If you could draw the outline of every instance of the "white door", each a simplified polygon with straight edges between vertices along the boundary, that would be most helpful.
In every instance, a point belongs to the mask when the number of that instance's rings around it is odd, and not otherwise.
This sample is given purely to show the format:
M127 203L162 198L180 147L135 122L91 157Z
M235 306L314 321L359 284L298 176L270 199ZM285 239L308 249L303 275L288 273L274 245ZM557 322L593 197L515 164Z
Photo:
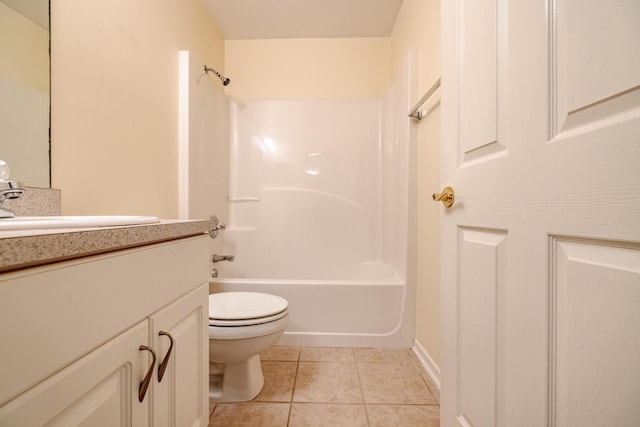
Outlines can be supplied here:
M640 426L640 2L636 0L553 0L541 1L477 0L447 0L442 2L443 60L442 91L443 137L442 183L455 189L455 204L450 208L442 207L443 234L442 309L444 330L441 402L443 426Z

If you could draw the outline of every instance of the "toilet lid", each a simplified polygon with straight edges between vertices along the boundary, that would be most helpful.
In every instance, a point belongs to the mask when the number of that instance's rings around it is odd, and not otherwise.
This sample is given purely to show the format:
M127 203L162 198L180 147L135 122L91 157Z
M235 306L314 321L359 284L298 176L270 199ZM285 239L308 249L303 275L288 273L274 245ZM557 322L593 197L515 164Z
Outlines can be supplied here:
M209 318L215 320L237 320L254 319L271 318L287 310L288 306L287 300L278 296L269 294L254 292L222 292L209 295Z

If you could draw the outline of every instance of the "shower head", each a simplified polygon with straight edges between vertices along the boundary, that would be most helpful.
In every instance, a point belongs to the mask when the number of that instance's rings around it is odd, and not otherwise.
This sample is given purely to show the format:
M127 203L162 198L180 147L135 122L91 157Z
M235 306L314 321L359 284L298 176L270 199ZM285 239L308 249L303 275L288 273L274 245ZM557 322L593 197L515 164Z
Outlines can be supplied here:
M204 72L206 73L211 72L215 74L218 78L220 78L224 86L226 86L230 83L230 79L226 77L221 74L216 70L205 65L204 66Z

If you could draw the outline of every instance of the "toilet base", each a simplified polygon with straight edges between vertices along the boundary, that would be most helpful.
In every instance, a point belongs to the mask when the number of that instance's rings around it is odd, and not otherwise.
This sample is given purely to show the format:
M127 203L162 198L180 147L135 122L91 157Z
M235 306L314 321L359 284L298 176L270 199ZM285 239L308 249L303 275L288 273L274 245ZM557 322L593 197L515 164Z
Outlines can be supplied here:
M236 402L249 401L255 398L260 392L264 384L264 377L262 371L259 355L254 355L247 360L236 362L232 362L224 363L224 368L222 373L217 372L216 366L220 366L220 364L210 364L209 399L212 402Z

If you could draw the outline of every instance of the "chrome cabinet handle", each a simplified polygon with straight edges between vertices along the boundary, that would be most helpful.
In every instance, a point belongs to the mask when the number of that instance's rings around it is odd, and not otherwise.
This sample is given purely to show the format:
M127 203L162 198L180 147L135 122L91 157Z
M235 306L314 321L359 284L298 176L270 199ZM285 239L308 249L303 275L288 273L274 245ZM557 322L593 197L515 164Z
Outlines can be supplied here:
M152 348L144 345L140 345L139 351L147 351L151 352L152 356L152 362L143 380L140 384L139 389L139 402L143 401L149 386L156 361L156 355Z
M170 346L165 356L161 362L158 369L158 382L161 382L166 370L172 350L173 346L173 338L169 333L164 331L160 331L159 334L161 336L167 336L170 341Z

